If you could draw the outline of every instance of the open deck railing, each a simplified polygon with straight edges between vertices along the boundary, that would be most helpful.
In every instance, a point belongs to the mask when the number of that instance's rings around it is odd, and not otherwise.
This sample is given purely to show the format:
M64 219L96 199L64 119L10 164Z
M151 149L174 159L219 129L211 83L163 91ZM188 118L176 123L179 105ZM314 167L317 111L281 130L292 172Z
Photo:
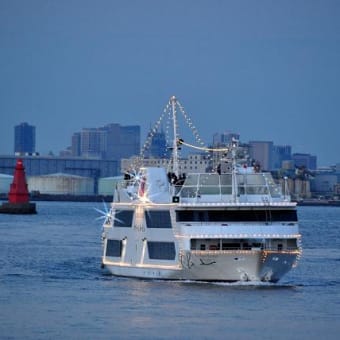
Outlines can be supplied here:
M182 186L177 186L174 193L184 199L199 199L203 201L211 199L216 200L220 198L221 201L225 201L232 200L233 193L236 193L240 201L249 201L263 199L270 201L284 198L283 197L281 187L275 183L270 173L262 173L240 174L236 174L237 186L233 191L232 178L232 174L202 173L198 173L194 174L189 174Z

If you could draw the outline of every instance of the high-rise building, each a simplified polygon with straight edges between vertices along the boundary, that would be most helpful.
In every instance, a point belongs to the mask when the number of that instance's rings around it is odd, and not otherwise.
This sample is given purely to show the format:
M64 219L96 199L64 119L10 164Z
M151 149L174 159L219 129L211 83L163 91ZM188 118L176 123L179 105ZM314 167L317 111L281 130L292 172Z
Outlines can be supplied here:
M99 128L85 128L78 132L73 134L71 150L73 156L87 157L112 160L118 160L140 154L140 126L121 126L118 124L109 124Z
M233 139L238 140L240 139L240 135L237 133L229 132L226 132L222 133L215 133L213 136L213 146L216 147L222 147L227 146L231 143Z
M15 134L14 145L14 151L15 153L24 154L26 153L31 154L35 152L35 133L36 129L35 126L32 126L25 122L15 126L14 130Z
M77 132L72 135L71 150L71 155L77 157L81 155L81 133L79 132Z
M272 167L271 171L272 170L278 170L282 168L282 165L284 161L290 161L292 158L291 150L291 146L289 145L274 145L273 148Z
M90 157L94 158L105 159L106 149L106 140L107 136L105 130L101 128L86 128L81 131L80 150L82 157Z
M317 157L313 155L302 153L294 153L292 157L294 163L296 167L304 167L307 169L312 170L316 170L317 168Z
M106 150L105 159L119 160L123 158L128 158L135 155L139 155L140 151L140 126L122 126L118 124L109 124L103 127L107 134Z
M250 151L250 156L255 162L259 163L260 167L264 170L269 172L272 168L273 143L272 141L250 141L249 144L250 148L249 153Z
M166 132L162 131L153 132L151 129L147 137L151 140L149 148L144 152L144 156L148 158L169 158L170 156L170 150L168 147L166 139L165 133Z

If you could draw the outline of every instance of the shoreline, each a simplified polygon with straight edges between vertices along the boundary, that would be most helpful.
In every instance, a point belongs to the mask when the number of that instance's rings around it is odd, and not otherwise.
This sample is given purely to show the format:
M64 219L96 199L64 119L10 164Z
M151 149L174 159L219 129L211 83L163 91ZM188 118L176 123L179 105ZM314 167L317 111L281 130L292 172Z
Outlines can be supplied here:
M109 203L113 201L113 196L111 195L69 195L61 194L63 195L45 194L40 194L38 195L31 195L29 200L31 201L29 202L49 201L53 201L60 202L58 201L71 202L107 202ZM1 194L0 197L0 201L8 202L8 195L6 194Z
M340 208L340 200L328 200L311 199L307 200L295 201L296 202L298 206L339 206Z
M69 195L61 194L63 195L53 194L42 194L38 195L30 195L30 202L49 201L53 201L60 202L58 201L69 202L105 202L110 203L114 200L112 195L75 195L67 194ZM306 200L292 201L297 203L297 206L340 206L340 200L330 200L322 199L324 200L316 199L308 199ZM8 200L8 194L0 194L0 201L7 202Z

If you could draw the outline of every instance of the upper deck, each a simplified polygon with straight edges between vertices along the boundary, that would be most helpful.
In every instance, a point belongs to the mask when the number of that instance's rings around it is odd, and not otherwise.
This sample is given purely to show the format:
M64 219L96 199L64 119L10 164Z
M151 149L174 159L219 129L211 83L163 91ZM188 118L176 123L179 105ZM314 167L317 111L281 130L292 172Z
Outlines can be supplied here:
M295 204L290 201L290 196L282 193L281 186L275 183L270 173L255 172L252 168L242 169L236 173L191 173L186 176L183 183L174 182L167 176L165 168L141 168L139 176L129 180L124 180L117 186L114 198L115 203L126 202L131 203L135 201L152 203L156 204L173 203L177 202L181 205L198 205L235 206L266 206L270 205L281 206L294 206Z
M265 173L245 172L236 174L228 173L219 174L217 173L193 173L188 175L182 186L176 186L175 194L180 197L180 203L216 203L220 202L229 203L263 203L286 202L290 202L290 197L282 194L281 187L275 183L270 173Z

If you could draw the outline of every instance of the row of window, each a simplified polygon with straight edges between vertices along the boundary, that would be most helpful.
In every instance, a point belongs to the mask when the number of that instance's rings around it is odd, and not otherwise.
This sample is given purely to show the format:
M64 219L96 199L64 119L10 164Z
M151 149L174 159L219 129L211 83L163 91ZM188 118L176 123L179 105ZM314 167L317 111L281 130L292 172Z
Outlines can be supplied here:
M147 241L147 245L149 257L150 259L159 260L174 260L176 256L175 246L174 242L163 242ZM122 257L122 240L117 240L109 239L107 241L106 252L106 256L113 257Z
M158 211L147 210L145 213L146 224L148 228L172 228L170 214L170 212L166 210L156 210ZM114 227L131 227L132 225L134 210L122 210L117 212L116 213L114 223Z
M255 248L268 249L284 250L285 249L298 249L297 239L272 239L268 240L254 239L191 239L191 250L198 250L202 251L207 250L251 250Z
M297 214L296 210L184 210L182 211L176 211L176 221L181 222L297 222ZM166 210L159 210L155 211L147 210L145 212L145 216L147 228L172 228L170 212ZM121 210L116 213L114 224L115 227L130 227L132 226L134 210Z
M223 210L184 210L182 211L176 211L176 221L183 222L252 222L297 222L297 214L296 210Z
M199 250L203 251L208 250L250 250L254 248L259 248L263 249L265 248L281 250L286 249L297 249L297 239L287 239L267 240L264 244L264 240L250 239L242 240L236 239L191 239L191 250ZM176 256L176 251L174 242L165 242L147 241L147 247L150 260L175 260ZM122 241L110 239L111 240L107 240L106 256L113 257L122 257Z

